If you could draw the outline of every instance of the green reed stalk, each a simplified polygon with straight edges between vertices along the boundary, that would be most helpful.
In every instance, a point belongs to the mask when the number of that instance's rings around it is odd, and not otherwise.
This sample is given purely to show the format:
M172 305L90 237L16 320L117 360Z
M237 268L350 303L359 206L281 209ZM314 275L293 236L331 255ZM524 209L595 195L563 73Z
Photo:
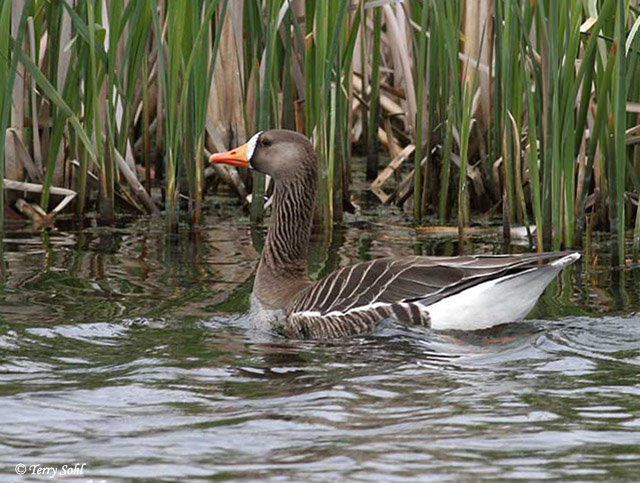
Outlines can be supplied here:
M53 181L54 170L59 156L59 150L63 140L65 120L64 115L55 104L49 107L49 113L52 120L52 126L49 131L50 136L48 150L48 159L46 166L45 175L43 181L43 191L41 195L40 205L45 211L48 209L50 189ZM62 49L60 37L62 25L62 18L63 8L59 3L50 5L47 12L47 23L49 27L49 31L48 48L46 54L49 69L48 72L48 78L57 92L64 87L59 84L58 71L60 54ZM68 98L63 91L62 98L66 100Z
M369 116L367 142L367 156L366 179L371 180L376 179L378 172L378 131L380 114L379 109L380 69L380 62L381 56L380 45L380 41L382 25L382 7L375 7L373 14L373 33L372 60L369 105Z
M80 69L79 62L75 62L69 69L62 95L58 91L54 86L33 62L30 58L25 55L21 49L15 52L25 69L37 84L39 88L48 98L50 102L57 110L57 116L54 121L52 138L50 143L49 158L43 183L43 191L40 205L45 211L48 204L49 192L52 182L58 150L60 146L65 125L68 122L74 130L83 146L94 162L97 162L97 154L88 133L83 127L79 119L65 100L77 95L77 88Z
M592 180L593 170L596 153L605 125L608 108L607 103L607 98L612 80L615 54L613 52L607 62L605 71L599 73L596 80L597 102L597 107L594 122L588 149L585 179L585 186L589 186ZM583 226L586 213L586 190L582 196L579 221L578 226Z
M448 201L449 183L451 159L451 154L453 143L453 93L449 99L448 108L447 112L448 116L446 120L444 148L442 163L440 183L439 204L439 217L440 223L446 222L448 213Z
M541 146L542 190L542 209L543 239L544 249L550 249L552 242L552 202L551 175L553 154L552 149L552 137L553 127L551 121L551 116L554 85L551 79L551 74L554 70L550 42L550 37L547 27L548 20L545 11L544 3L533 11L537 37L539 41L539 49L541 53L541 72L536 83L537 89L541 94L542 106L541 121L542 127L540 139Z
M330 123L331 135L330 142L333 161L329 164L333 166L333 173L331 174L332 192L332 204L333 208L332 221L339 222L343 219L344 197L343 199L346 178L344 175L344 164L348 162L344 145L343 137L347 131L345 121L347 116L344 107L346 99L342 91L342 84L339 79L331 85L331 93L333 106L330 117L331 121ZM342 49L338 49L334 65L336 70L340 69Z
M338 140L339 152L336 158L340 164L340 174L336 178L334 200L334 221L342 220L344 208L347 204L348 184L351 178L351 138L350 131L353 113L350 106L353 98L353 88L352 83L353 67L352 63L355 51L355 45L360 28L362 9L358 8L353 16L349 15L344 21L348 28L337 52L336 63L336 72L342 72L341 88L338 92L338 123L336 136Z
M633 236L633 253L634 261L637 262L640 256L640 201L636 211L635 226Z
M280 1L272 1L268 3L266 26L265 31L266 38L265 43L264 67L260 66L264 73L261 77L260 82L260 90L259 99L257 105L257 131L267 130L270 126L270 99L271 91L272 71L275 60L276 41L278 37L277 17L280 6ZM264 205L265 183L264 175L253 170L253 185L251 209L251 221L255 223L262 222L264 215Z
M12 93L16 75L18 62L22 48L26 23L28 15L31 10L31 0L28 0L24 5L18 27L17 35L15 41L9 37L11 30L11 15L10 13L11 3L7 1L0 8L0 26L1 32L5 32L7 37L0 33L0 38L4 37L0 42L0 53L2 56L0 59L0 65L5 63L9 64L8 74L3 68L3 74L0 74L0 87L4 88L0 92L7 93ZM4 227L4 220L5 200L3 180L5 173L5 153L6 131L10 121L12 99L11 95L6 96L2 95L0 101L0 232ZM9 57L9 50L13 46L13 53Z
M536 247L539 252L543 252L543 242L542 235L543 231L542 220L541 191L540 193L540 177L538 163L539 158L537 128L536 113L534 105L534 96L532 89L531 81L525 70L525 65L523 61L521 67L525 84L525 89L527 106L528 126L529 133L528 135L529 147L527 151L527 164L529 169L530 181L530 189L533 205L533 210L536 227Z
M430 2L422 2L421 19L419 35L418 65L416 78L417 86L417 94L416 92L417 104L415 141L414 162L414 223L420 223L423 216L422 175L423 177L422 167L423 125L424 115L423 108L425 104L423 101L425 84L425 75L427 58L426 39L428 15ZM424 176L428 178L428 163L425 165Z
M426 143L424 149L426 159L425 166L425 170L423 174L422 199L422 213L424 214L428 209L431 197L430 174L429 170L432 162L432 146L436 141L436 133L432 131L438 123L438 113L442 114L443 110L438 111L438 105L444 105L443 101L438 102L438 94L440 87L446 88L446 85L441 86L440 77L439 60L439 40L436 34L437 28L436 17L433 13L431 2L426 2L429 6L429 17L428 21L429 29L432 35L429 39L427 55L427 94L428 106L426 119L427 123L423 130L427 133ZM418 109L422 109L422 98L418 103ZM441 129L438 137L442 139Z
M467 184L466 174L467 168L468 149L471 126L473 87L466 83L463 88L463 95L462 118L460 134L460 170L458 192L458 229L460 254L464 256L465 241L464 228L469 222L469 214Z
M442 46L441 79L449 79L445 82L450 84L447 89L449 100L446 110L447 114L445 139L441 177L439 207L440 220L444 222L448 212L447 208L450 177L450 164L453 145L453 129L461 118L460 112L461 108L461 90L459 82L458 53L459 40L458 36L459 12L453 2L437 1L433 3L438 30L438 34L442 36Z
M201 2L188 2L185 20L185 34L182 55L189 54L188 61L183 73L180 100L179 130L181 139L182 159L188 183L189 202L188 207L190 223L192 227L200 224L200 188L197 183L203 176L199 173L203 170L202 159L204 146L200 134L195 128L195 119L202 117L195 111L201 111L204 106L199 106L197 100L202 100L203 85L206 81L208 54L207 48L209 29L208 18L200 19L201 9Z
M335 138L336 128L337 102L336 85L331 83L330 90L330 97L329 126L329 135L327 156L328 182L328 200L330 204L330 212L331 222L334 218L334 193L336 181L336 156L335 148L336 142Z
M332 223L334 219L338 219L336 212L342 213L342 207L336 207L335 188L343 182L342 177L341 160L336 159L336 134L339 124L336 120L339 110L339 103L338 96L343 97L343 93L340 88L340 74L337 70L341 64L341 58L347 23L347 14L348 1L344 0L337 4L332 5L331 19L335 19L335 23L329 26L328 34L331 39L326 63L324 69L325 99L332 99L329 109L328 118L328 123L325 128L329 130L327 147L328 151L323 156L327 158L328 168L332 174L327 179L328 201L330 205L328 224Z
M514 88L513 82L515 57L513 54L516 35L512 11L512 1L502 1L499 8L504 16L504 29L501 34L503 38L502 49L500 53L502 70L501 85L502 94L500 118L495 121L500 123L504 141L503 145L504 180L507 197L505 201L508 203L510 216L509 221L512 225L514 221L514 213L519 211L516 201L515 170L515 155L513 147L513 137L509 133L511 129L508 113L516 111L513 104L513 92L519 90Z
M84 84L84 115L83 122L88 135L94 138L97 151L92 158L98 168L98 175L101 181L101 186L99 190L99 201L100 209L106 211L106 216L102 221L113 221L113 203L105 200L105 186L111 185L110 180L103 184L107 178L106 171L107 162L103 153L103 137L99 107L106 99L100 102L100 91L103 84L109 63L108 56L100 40L96 38L95 24L97 20L96 15L90 2L78 5L78 12L65 2L64 5L78 35L84 42L76 42L76 49L74 53L78 66L78 78L83 78ZM89 151L82 148L78 154L80 165L76 183L79 198L76 207L76 213L80 216L84 215L86 200L86 192L89 168L88 157ZM111 128L107 125L107 142L109 142ZM110 160L114 155L113 150L109 150ZM54 168L48 167L46 173L53 172ZM57 161L50 157L50 163ZM106 115L110 113L107 107Z
M549 46L546 53L549 57L549 68L547 74L549 89L549 108L550 116L547 120L547 153L548 157L545 172L549 189L549 196L548 203L551 209L551 219L552 233L551 248L559 251L562 241L563 201L561 180L562 174L561 145L561 113L559 92L560 88L560 66L558 54L560 14L564 9L556 2L552 2L549 7L549 14L546 19Z
M347 18L348 1L340 0L340 2L316 2L307 11L307 31L314 30L313 42L306 51L305 58L305 125L307 133L315 142L319 160L318 208L320 221L326 232L330 231L335 210L334 201L334 187L342 181L343 171L330 164L336 162L335 156L331 154L332 148L331 140L334 129L338 129L338 122L332 122L331 112L333 108L337 113L337 104L331 103L331 93L332 85L340 85L340 72L334 72L334 66L342 64L339 58L343 56L345 29ZM336 88L336 95L344 96L343 90ZM333 174L333 180L328 174Z
M332 222L339 222L343 219L345 203L345 193L348 192L346 187L348 180L345 167L349 160L348 151L350 147L345 140L348 132L347 121L348 91L344 88L343 81L338 73L332 82L331 93L334 97L334 108L332 109L330 126L333 146L331 150L333 158L332 190ZM334 56L334 72L339 73L343 63L342 57L345 53L345 43L349 40L348 29L351 20L346 16L344 20L344 32L340 36ZM350 65L346 71L346 75L351 75Z
M149 96L149 88L148 84L149 80L148 63L148 56L146 46L145 46L142 64L142 127L143 149L143 156L145 172L145 182L147 191L151 193L152 186L151 179L151 161L150 157L151 153L150 128L150 112L151 108Z
M108 16L109 42L107 60L106 92L107 96L106 103L107 108L106 145L104 164L103 180L104 198L101 202L101 215L111 223L115 220L115 182L116 176L115 159L117 128L117 118L116 107L118 98L116 94L116 69L118 46L121 33L121 14L123 7L123 0L110 0L108 4ZM96 138L103 135L100 131L96 130ZM95 51L93 54L95 62Z
M637 263L640 256L640 187L636 187L636 192L638 196L638 205L636 209L635 226L633 234L633 260ZM633 150L634 152L634 165L631 172L634 173L636 178L640 180L640 145L636 145ZM635 69L631 68L630 67L628 76L629 80L637 76L640 70L640 62L636 62ZM630 95L638 99L640 98L640 87L636 84ZM634 25L640 29L640 16L638 16ZM631 34L627 40L627 45L630 46ZM636 116L636 120L640 120L640 115ZM629 52L629 48L627 48L627 53ZM633 27L631 32L633 33Z
M520 136L521 130L516 120L510 112L507 112L512 130L512 134L514 149L514 177L517 203L518 219L518 223L524 223L530 243L532 240L529 226L530 224L526 204L524 190L523 175L522 177L523 168L521 156L521 145Z
M89 168L89 158L86 149L81 145L77 145L75 151L77 154L79 164L75 179L75 188L77 195L75 202L75 211L77 219L82 219L85 215L87 196L87 187ZM81 106L91 106L92 102L89 97L91 92L90 87L90 69L89 62L82 62L83 67L78 70L79 77L87 88L85 88L82 97L78 96L77 99L76 113L80 111ZM88 37L81 37L83 41L79 41L74 53L78 59L86 60L89 54ZM91 112L88 107L85 111L84 125L90 133L90 128L92 120ZM70 16L74 25L79 21L83 23L79 14L67 5L67 11L74 11Z
M290 130L295 130L295 116L294 93L294 88L292 70L292 64L297 60L293 58L293 43L291 35L283 35L284 51L284 55L283 59L281 79L282 91L282 113L281 118L282 128ZM290 9L285 16L285 32L291 32L294 20Z
M561 137L562 115L561 111L560 78L561 61L559 57L559 50L562 37L559 30L562 23L560 18L565 9L557 2L552 2L549 6L549 14L547 18L547 24L549 28L549 49L547 53L550 57L549 84L551 86L550 93L551 118L548 124L550 130L548 140L551 157L549 161L551 168L550 178L551 194L550 199L552 210L551 214L553 234L551 246L553 250L559 250L561 246L563 237L563 207L562 180Z
M194 8L195 4L190 5L190 33L192 37L187 39L185 48L189 55L183 75L180 109L180 123L183 127L184 153L183 157L189 184L189 213L192 226L198 226L201 222L201 208L203 181L203 169L204 138L207 110L207 103L222 27L221 22L217 23L211 57L209 60L209 34L211 18L218 4L218 0L206 0L205 4L206 8L203 13L201 8ZM224 1L220 18L224 19L228 0Z
M560 136L565 142L561 142L561 159L563 160L562 171L564 198L564 245L571 248L574 244L575 219L576 163L577 148L581 143L581 138L576 135L575 104L579 86L579 81L576 75L575 69L580 41L580 22L582 18L582 6L580 2L574 2L572 8L567 10L569 14L569 21L566 26L568 30L565 34L564 60L560 74L560 80L562 92L560 99L562 116L562 130Z
M49 100L60 112L66 119L75 131L83 145L95 162L97 154L94 149L88 134L83 128L77 116L65 101L63 97L32 61L21 51L17 51L15 54L28 72L34 79L39 87ZM16 44L12 39L12 45Z
M121 26L121 36L126 23L129 27L121 62L124 68L120 68L120 82L123 88L122 110L123 110L121 127L116 145L116 149L122 153L126 152L127 143L133 143L132 136L132 119L138 106L135 102L136 89L140 89L142 83L143 97L146 90L148 95L148 79L144 72L148 70L147 48L152 22L151 4L149 0L142 0L134 2L129 2L120 20ZM118 78L110 79L110 83L118 82ZM145 105L143 100L143 119L145 111ZM145 164L148 160L148 152L145 156ZM117 84L111 87L117 88Z
M1 92L7 92L9 81L9 74L11 71L11 66L12 62L10 49L11 15L11 2L3 2L0 6L0 63L3 67L0 71L0 86ZM0 96L0 113L4 112L4 103L9 100L11 96ZM5 139L5 130L0 131L0 142L4 147ZM0 157L4 160L4 148L0 152Z
M325 64L327 57L329 38L329 9L331 2L325 2L319 1L314 3L313 10L307 9L308 20L307 31L313 30L314 34L313 43L306 56L307 63L305 71L306 81L305 120L307 125L307 134L314 139L319 158L318 211L321 223L325 230L329 232L331 225L331 202L328 185L327 132L326 125L327 119L326 110L322 108L327 104L326 92L324 84L325 78Z
M609 185L611 230L612 238L612 263L617 266L625 263L625 172L627 160L627 152L625 142L626 114L626 59L624 47L626 43L625 22L625 0L618 0L617 5L614 46L616 47L615 63L616 69L612 94L613 100L613 126L614 158L608 160L610 171Z
M214 39L210 54L209 65L206 77L206 82L199 89L200 97L196 99L198 107L195 123L195 129L199 136L196 153L197 159L203 159L204 140L206 133L206 123L208 111L207 105L219 48L222 31L223 23L228 8L229 0L224 0L222 6L219 10L219 14L214 35ZM198 203L201 204L203 196L204 178L195 180L198 192ZM196 173L198 177L204 177L204 167L202 164ZM216 8L219 4L219 0L213 0L210 5L213 5L214 13ZM197 207L198 218L201 217L201 206ZM206 43L202 48L207 48ZM205 19L210 18L206 14ZM209 22L206 19L204 23ZM203 54L203 57L207 54Z
M166 209L168 217L168 226L170 231L177 231L178 226L179 174L179 159L183 154L179 137L180 126L179 91L181 83L181 74L183 59L183 40L185 36L187 6L186 2L176 2L168 1L167 6L167 32L168 56L167 69L168 73L167 92L168 101L165 112L167 128L166 143Z
M89 68L92 94L90 99L92 104L91 109L93 116L93 130L100 170L100 177L102 189L100 200L110 192L108 186L109 180L106 172L109 165L105 159L102 140L102 129L99 105L100 88L102 81L98 82L98 68L96 58L96 46L95 25L96 19L92 2L87 2L87 22L89 33ZM53 173L53 166L47 168L47 174Z
M501 154L502 139L500 118L502 110L499 102L492 102L492 115L490 122L488 137L488 152L491 162L500 158ZM494 38L494 63L493 70L494 80L492 83L492 96L494 100L502 99L502 85L498 80L502 78L502 55L500 55L503 49L503 33L501 29L495 29ZM494 8L494 19L495 25L502 25L502 9L499 2L496 2ZM496 193L500 193L500 186L494 186L493 188Z
M595 158L601 133L604 127L608 110L607 101L607 95L610 89L613 73L613 56L607 60L606 66L598 72L594 80L596 91L596 112L587 151L587 160L584 183L585 188L577 202L576 239L581 240L585 225L587 189L591 185ZM597 21L592 30L585 49L584 60L577 75L579 80L584 74L585 82L583 90L588 88L586 82L588 78L587 70L596 66L596 49L599 35L604 26L614 14L617 0L607 0L600 10ZM580 126L583 122L580 117L578 121ZM586 120L586 107L583 115Z

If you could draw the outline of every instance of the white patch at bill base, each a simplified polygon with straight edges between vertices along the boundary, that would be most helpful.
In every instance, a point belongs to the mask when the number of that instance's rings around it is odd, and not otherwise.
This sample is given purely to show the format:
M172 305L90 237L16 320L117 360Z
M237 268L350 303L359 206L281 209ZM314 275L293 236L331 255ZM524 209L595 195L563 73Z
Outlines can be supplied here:
M247 159L250 161L254 153L259 136L261 135L263 131L260 131L251 137L247 143L247 153L246 151Z

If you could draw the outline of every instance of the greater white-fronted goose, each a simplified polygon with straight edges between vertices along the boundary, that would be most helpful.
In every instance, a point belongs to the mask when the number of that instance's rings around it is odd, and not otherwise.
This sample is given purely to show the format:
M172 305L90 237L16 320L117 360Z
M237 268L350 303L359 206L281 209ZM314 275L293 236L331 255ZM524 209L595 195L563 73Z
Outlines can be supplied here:
M252 310L255 316L292 338L333 338L366 333L381 319L389 317L404 323L429 327L436 330L448 329L477 330L524 318L533 307L545 288L563 268L577 260L581 256L575 252L488 256L384 258L341 268L315 283L308 278L307 256L316 195L317 175L317 160L312 144L302 135L288 130L271 130L255 134L246 144L227 152L212 155L210 161L255 169L272 177L274 181L273 213L255 279L252 296Z

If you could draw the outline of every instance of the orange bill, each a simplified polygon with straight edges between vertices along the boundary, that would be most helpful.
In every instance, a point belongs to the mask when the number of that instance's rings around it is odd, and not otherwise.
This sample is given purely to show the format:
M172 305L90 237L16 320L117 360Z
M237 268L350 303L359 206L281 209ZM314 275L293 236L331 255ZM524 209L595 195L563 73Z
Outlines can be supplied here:
M232 150L226 152L216 153L210 156L209 161L211 163L221 163L239 167L249 167L248 144L250 143L246 143Z

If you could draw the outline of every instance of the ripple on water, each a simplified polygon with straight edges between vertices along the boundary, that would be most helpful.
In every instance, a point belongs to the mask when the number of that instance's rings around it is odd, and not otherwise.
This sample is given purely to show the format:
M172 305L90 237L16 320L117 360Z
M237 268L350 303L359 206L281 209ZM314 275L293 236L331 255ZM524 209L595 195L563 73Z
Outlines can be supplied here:
M637 270L625 272L627 297L608 289L608 272L595 271L586 285L577 264L545 294L531 320L478 333L443 333L403 328L387 320L374 335L339 341L290 341L254 328L246 310L255 257L247 225L217 218L199 236L168 239L160 228L139 222L130 228L56 236L45 250L39 243L12 243L7 251L8 283L0 297L0 311L5 319L0 327L0 465L10 469L20 462L88 462L87 478L170 480L227 479L311 481L337 481L616 480L634 480L640 472L640 416L638 412L640 347L640 321L636 294ZM425 253L451 254L451 240L433 240L410 229L360 221L338 228L331 249L321 245L314 257L315 270L389 254L413 254L418 245ZM494 251L494 246L474 239L478 251Z

